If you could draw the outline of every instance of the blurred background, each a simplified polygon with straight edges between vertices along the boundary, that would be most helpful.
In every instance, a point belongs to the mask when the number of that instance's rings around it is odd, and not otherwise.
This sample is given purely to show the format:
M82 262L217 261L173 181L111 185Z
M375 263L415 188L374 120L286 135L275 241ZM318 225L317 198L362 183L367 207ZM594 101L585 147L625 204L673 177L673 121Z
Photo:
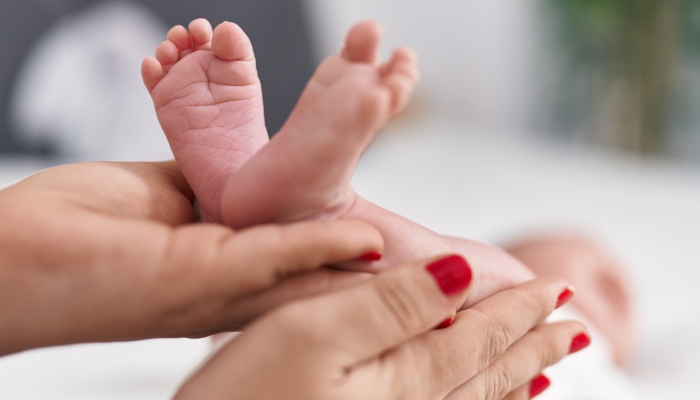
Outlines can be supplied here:
M452 120L468 129L494 130L516 136L543 137L575 144L597 146L637 154L696 161L700 158L700 131L698 124L700 85L698 41L700 37L700 2L693 0L499 0L485 2L370 0L344 1L311 0L316 32L324 33L313 37L314 48L326 54L334 50L342 38L344 28L353 21L370 15L380 20L387 28L387 48L403 42L415 47L421 56L424 81L419 105L443 120Z
M397 44L415 47L421 59L422 81L407 112L389 126L363 158L353 184L363 196L439 232L497 244L539 232L582 231L607 245L627 265L635 287L639 330L638 350L628 372L644 398L699 399L700 391L695 378L700 372L700 316L694 306L700 301L700 254L700 98L700 0L500 0L478 1L436 0L154 0L112 1L82 0L0 0L0 43L5 54L0 60L0 188L49 165L82 160L156 160L172 157L140 78L140 63L164 38L168 27L206 16L214 25L228 19L242 25L254 43L263 86L268 130L274 133L283 123L317 63L339 50L348 27L362 19L375 18L386 28L385 57ZM151 343L87 346L36 351L0 360L0 398L64 398L167 398L190 368L206 353L207 344L199 341L160 341Z
M543 138L578 146L594 146L653 157L698 162L700 154L700 0L497 0L486 2L399 0L210 1L198 2L179 0L102 1L94 0L29 0L20 2L3 1L0 19L5 56L0 62L0 150L4 153L46 154L91 159L142 159L167 157L167 149L141 84L137 65L144 56L152 54L169 26L186 23L194 16L205 16L215 24L227 19L236 20L250 35L256 48L265 93L268 124L272 133L281 126L317 62L338 50L347 27L358 20L371 17L383 22L387 32L386 52L399 43L415 47L421 56L424 81L407 117L450 121L471 131L488 130L509 137Z

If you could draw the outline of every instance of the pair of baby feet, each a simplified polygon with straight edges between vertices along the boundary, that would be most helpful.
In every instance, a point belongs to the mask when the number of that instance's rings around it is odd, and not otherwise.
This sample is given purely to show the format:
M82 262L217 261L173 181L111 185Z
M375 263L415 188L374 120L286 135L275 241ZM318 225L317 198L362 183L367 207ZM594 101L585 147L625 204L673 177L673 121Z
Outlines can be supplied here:
M419 78L416 57L410 49L398 48L387 63L379 64L378 49L382 34L381 27L373 21L361 22L351 29L342 52L325 60L312 77L287 122L270 142L265 125L262 94L252 43L238 25L226 22L213 29L207 20L199 19L191 23L188 30L181 26L174 27L157 49L156 57L143 60L142 71L144 82L154 101L158 117L179 165L197 197L204 219L241 229L255 224L318 218L358 218L374 224L384 236L386 243L384 259L372 265L376 268L446 253L462 254L470 261L477 277L469 304L528 279L533 275L524 266L502 251L471 242L441 236L363 200L351 189L350 180L361 155L385 123L404 109Z
M174 27L157 50L156 59L145 59L142 70L144 80L154 100L158 117L177 160L196 195L206 219L240 228L264 222L315 218L347 209L353 203L350 179L361 154L385 122L402 109L418 79L415 56L409 49L398 49L389 63L377 66L377 54L381 31L375 22L358 24L350 33L342 55L328 58L318 69L307 86L290 118L270 144L264 118L261 84L258 78L252 44L241 28L227 21L213 30L206 19L192 21L188 31L182 26Z

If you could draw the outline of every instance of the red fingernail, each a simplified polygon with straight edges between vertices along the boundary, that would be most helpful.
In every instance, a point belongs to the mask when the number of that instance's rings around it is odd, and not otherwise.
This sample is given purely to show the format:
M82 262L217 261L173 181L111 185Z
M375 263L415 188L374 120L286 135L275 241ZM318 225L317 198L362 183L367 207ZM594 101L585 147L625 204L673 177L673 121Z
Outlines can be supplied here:
M551 385L551 381L544 375L540 375L534 379L531 383L530 388L530 398L533 398L539 395L547 389Z
M591 340L589 336L583 333L574 338L572 341L569 354L572 354L582 350L589 346L591 342Z
M470 283L472 278L472 272L466 260L460 256L451 256L437 261L431 264L426 267L427 271L433 275L444 294L448 296L456 295L466 290Z
M369 252L358 258L358 261L363 261L370 262L377 261L381 260L382 256L382 254L377 252Z
M452 318L448 318L435 328L436 329L441 330L439 329L444 329L449 328L452 324L453 321Z
M573 297L574 293L570 288L568 288L565 290L559 295L556 307L556 310L564 305Z

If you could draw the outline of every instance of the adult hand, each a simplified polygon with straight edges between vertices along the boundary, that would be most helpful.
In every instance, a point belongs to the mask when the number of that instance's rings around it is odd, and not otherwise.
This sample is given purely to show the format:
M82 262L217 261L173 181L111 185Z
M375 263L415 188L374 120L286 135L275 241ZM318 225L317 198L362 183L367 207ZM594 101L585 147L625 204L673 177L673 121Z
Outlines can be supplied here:
M495 295L470 309L458 313L453 324L448 329L436 330L432 329L459 308L465 300L471 272L464 259L454 256L430 263L426 269L425 263L395 268L381 274L377 278L350 288L285 305L254 322L238 337L220 351L182 387L175 399L302 399L306 400L351 399L528 399L546 387L547 378L537 377L544 368L586 345L588 337L585 327L576 322L542 323L570 287L559 278L540 278Z
M0 192L0 355L38 347L85 342L131 340L159 337L200 336L239 328L266 311L290 300L352 284L369 277L362 274L333 271L322 266L356 259L367 252L382 252L382 240L378 232L366 224L352 221L314 222L283 226L265 226L237 232L222 226L194 224L193 195L175 162L160 163L94 163L63 166L42 172Z

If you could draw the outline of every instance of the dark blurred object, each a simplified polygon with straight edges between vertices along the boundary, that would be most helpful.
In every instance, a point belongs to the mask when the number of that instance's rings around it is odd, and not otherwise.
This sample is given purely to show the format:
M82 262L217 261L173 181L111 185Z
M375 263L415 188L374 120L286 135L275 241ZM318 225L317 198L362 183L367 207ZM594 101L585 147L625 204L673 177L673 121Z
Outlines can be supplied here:
M545 0L555 20L555 34L565 70L559 83L560 90L555 105L560 130L582 130L585 139L640 153L652 154L671 153L675 135L696 134L697 110L693 100L693 75L697 75L697 41L700 22L697 17L700 6L699 0Z
M214 26L224 21L237 22L249 35L255 47L265 100L266 121L269 132L274 133L279 129L291 111L306 82L313 72L312 56L304 19L301 0L141 0L133 2L142 4L154 12L168 25L182 24L186 26L193 19L201 17L209 19ZM33 44L51 24L63 16L97 2L96 0L0 0L0 45L4 53L0 61L0 152L34 151L39 153L48 149L24 149L13 137L8 119L8 102L18 70Z

